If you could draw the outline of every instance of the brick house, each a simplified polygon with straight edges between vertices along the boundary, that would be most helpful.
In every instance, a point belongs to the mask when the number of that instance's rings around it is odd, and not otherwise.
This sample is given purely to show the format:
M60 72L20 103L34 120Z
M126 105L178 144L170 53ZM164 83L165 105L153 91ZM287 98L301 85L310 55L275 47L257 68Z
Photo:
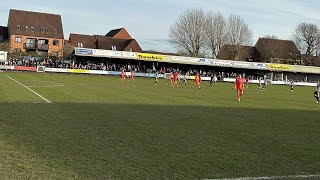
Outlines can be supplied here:
M9 13L8 26L9 50L12 54L12 52L34 52L41 56L62 56L63 54L64 36L61 17L60 15L35 12L28 11L16 10L11 9Z
M142 52L142 50L140 46L135 39L132 38L129 34L123 27L119 29L112 30L104 36L102 35L91 35L77 34L71 33L69 38L68 43L74 46L75 47L79 47L97 49L115 50L122 51Z
M277 63L291 64L295 64L299 63L301 58L301 54L294 42L289 40L284 40L265 38L259 38L255 46L260 55L260 59L264 62Z
M249 46L244 46L228 45L224 45L219 53L217 58L220 59L230 60L247 61L259 61L259 57L260 57L255 47Z
M265 38L259 38L255 46L241 46L227 45L223 46L223 47L218 55L218 59L233 60L250 61L275 63L294 64L300 64L301 60L301 54L297 47L293 41Z
M109 37L120 39L133 39L130 35L126 30L125 28L120 28L118 29L114 29L110 31L104 36Z

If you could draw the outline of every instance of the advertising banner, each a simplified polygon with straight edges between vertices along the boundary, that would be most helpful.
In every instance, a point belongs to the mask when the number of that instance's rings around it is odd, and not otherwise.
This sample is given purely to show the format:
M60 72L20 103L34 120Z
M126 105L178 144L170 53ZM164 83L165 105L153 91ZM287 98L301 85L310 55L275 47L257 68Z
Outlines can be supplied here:
M232 66L232 62L231 61L223 60L213 60L212 63L213 61L213 65L218 66L224 66L231 67Z
M136 53L136 57L139 59L143 60L156 61L164 61L165 57L166 56L153 54L141 53Z
M103 75L107 75L108 73L108 71L98 70L89 70L89 74L94 74Z
M37 68L35 67L19 66L14 66L14 70L21 71L35 71L33 72L37 71Z
M110 51L111 57L123 58L122 57L122 52L120 51Z
M45 72L45 66L37 66L37 72Z
M87 56L92 56L93 54L93 50L91 49L80 48L76 48L75 51L75 55L84 56L89 55Z
M195 76L187 76L187 80L188 79L194 80L195 78Z
M203 59L205 58L201 58L197 60L197 63L202 64L209 64L207 65L212 64L211 60L205 59Z
M110 57L112 55L110 51L108 50L94 49L92 51L94 56L99 57Z
M1 67L0 65L0 69L5 70L14 70L14 66L12 66L2 65Z
M152 73L136 73L136 76L139 77L144 77L153 78L157 75L156 74ZM160 76L159 75L159 77L160 77Z
M253 63L254 67L257 69L267 69L267 65L264 63Z
M287 71L291 70L291 67L289 65L279 64L269 64L267 65L269 69L274 70L280 70L281 71L282 70Z
M121 72L119 71L108 71L107 74L109 75L120 76L121 74Z
M88 74L89 72L89 70L77 69L69 69L69 72L72 73L79 73Z
M136 59L136 53L132 52L122 52L122 56L123 58L132 59Z
M232 63L233 67L238 68L254 68L254 65L252 63L246 62L234 62Z
M171 56L171 61L174 63L188 64L192 64L197 62L198 60L199 59L190 57L176 56Z
M7 52L5 51L0 51L0 61L7 61Z
M57 68L45 68L45 72L52 72L63 73L67 73L69 69Z

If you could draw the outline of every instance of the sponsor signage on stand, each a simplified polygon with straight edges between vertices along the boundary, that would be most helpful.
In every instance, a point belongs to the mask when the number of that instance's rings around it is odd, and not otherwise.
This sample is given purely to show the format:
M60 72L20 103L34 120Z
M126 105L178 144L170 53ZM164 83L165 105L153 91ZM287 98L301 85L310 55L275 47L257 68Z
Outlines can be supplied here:
M89 55L89 56L93 55L93 50L91 49L80 48L76 48L75 51L75 55L79 55L80 56L85 55Z
M122 54L123 58L132 59L136 59L136 53L132 52L124 52L126 51L122 52Z
M139 59L143 60L156 61L163 61L165 60L165 56L163 55L152 54L142 53L136 53L136 57Z
M272 70L283 70L287 71L291 70L291 67L289 65L281 64L268 64L268 68Z
M5 70L14 70L14 66L1 65L0 68L0 69Z
M69 72L72 73L77 73L88 74L89 72L89 70L79 69L69 69Z
M257 69L267 69L268 68L266 64L264 63L253 63L254 67Z
M37 68L35 67L19 66L14 66L14 70L21 71L37 71Z
M45 72L51 72L64 73L68 73L69 71L68 70L70 69L60 68L45 68Z

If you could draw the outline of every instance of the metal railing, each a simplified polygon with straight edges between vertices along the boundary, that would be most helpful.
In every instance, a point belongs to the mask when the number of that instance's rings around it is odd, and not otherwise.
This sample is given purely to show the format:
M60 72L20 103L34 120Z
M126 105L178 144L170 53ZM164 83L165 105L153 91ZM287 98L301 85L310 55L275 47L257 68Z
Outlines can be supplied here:
M27 49L42 50L49 50L49 44L44 44L30 43L24 43L24 48Z

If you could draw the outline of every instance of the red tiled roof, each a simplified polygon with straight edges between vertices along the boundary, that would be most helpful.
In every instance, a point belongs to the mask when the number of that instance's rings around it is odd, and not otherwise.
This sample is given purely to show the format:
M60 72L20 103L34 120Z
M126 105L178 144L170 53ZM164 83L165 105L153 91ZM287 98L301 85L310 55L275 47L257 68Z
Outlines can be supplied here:
M115 46L116 48L116 50L123 51L129 44L132 40L122 39L117 39L109 37L103 36L98 36L97 39L98 40L97 47L100 49L112 50L112 46Z
M255 47L249 46L244 46L228 45L224 45L221 50L218 56L219 59L232 60L241 60L246 61L251 59L255 59L259 58L259 55ZM238 51L240 52L237 52ZM236 54L237 53L239 54Z
M108 37L113 37L123 29L124 28L120 28L118 29L114 29L108 32L105 36Z
M274 39L264 38L259 38L258 42L256 44L257 51L259 52L262 58L275 58L286 59L290 59L294 58L295 59L300 57L300 52L297 47L293 41L285 40Z
M70 34L69 43L76 47L78 47L78 43L82 43L84 49L85 48L99 49L114 50L112 47L115 46L117 51L129 51L132 47L132 51L140 52L142 51L135 39L123 39L108 37L100 35L92 35L74 34Z
M110 31L104 36L109 37L120 39L133 39L130 35L126 30L125 28L118 28L120 29L115 29Z
M69 43L76 47L78 47L78 43L82 43L84 49L85 48L90 48L95 49L96 47L96 39L95 37L91 35L75 34L71 33L69 39Z
M16 10L11 9L9 13L8 25L9 35L18 35L31 36L51 38L64 39L64 35L63 30L61 17L60 15L35 12L28 11ZM48 33L47 31L48 28Z

